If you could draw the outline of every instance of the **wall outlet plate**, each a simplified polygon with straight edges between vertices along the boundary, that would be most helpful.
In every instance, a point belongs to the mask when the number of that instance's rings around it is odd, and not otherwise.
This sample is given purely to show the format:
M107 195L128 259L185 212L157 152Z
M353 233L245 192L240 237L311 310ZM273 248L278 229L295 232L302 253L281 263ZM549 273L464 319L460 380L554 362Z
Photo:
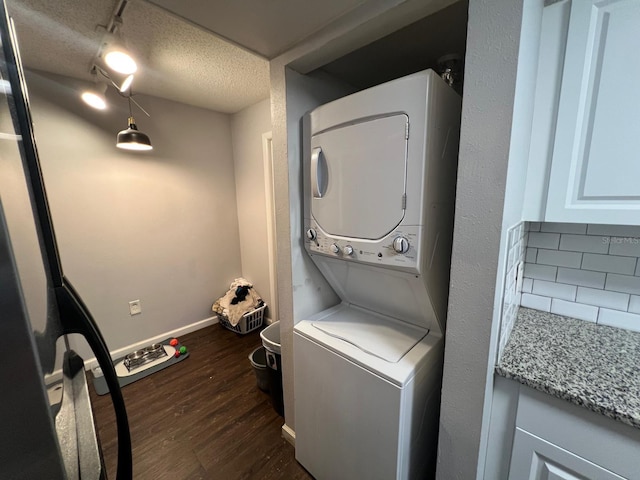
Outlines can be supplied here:
M129 302L129 306L130 314L131 316L139 314L143 313L142 312L141 304L140 300L134 300Z

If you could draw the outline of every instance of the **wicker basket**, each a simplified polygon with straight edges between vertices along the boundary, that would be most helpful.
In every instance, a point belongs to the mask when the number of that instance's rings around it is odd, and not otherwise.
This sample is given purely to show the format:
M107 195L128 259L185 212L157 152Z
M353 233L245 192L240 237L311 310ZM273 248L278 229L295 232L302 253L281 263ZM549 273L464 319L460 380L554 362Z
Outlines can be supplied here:
M219 323L226 328L240 334L245 334L257 329L263 325L264 317L264 311L268 305L264 304L264 305L254 310L243 315L243 316L236 326L232 326L227 317L218 313Z

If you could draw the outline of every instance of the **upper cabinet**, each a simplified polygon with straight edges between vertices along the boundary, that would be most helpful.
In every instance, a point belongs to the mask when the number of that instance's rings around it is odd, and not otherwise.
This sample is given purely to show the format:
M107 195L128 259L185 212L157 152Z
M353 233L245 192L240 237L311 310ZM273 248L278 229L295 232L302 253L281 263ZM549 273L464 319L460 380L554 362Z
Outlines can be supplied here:
M566 0L546 7L542 23L536 94L525 200L524 219L558 222L640 224L640 53L640 0Z

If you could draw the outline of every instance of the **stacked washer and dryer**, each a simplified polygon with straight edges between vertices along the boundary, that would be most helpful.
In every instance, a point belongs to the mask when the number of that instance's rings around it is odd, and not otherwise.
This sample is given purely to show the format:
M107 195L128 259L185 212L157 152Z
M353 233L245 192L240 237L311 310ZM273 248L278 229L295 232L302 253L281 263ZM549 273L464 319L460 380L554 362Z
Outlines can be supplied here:
M313 110L306 119L304 167L305 189L305 238L307 252L343 302L295 324L294 331L294 370L296 458L317 480L394 479L426 478L435 468L445 323L449 276L461 103L461 97L430 69L350 95Z

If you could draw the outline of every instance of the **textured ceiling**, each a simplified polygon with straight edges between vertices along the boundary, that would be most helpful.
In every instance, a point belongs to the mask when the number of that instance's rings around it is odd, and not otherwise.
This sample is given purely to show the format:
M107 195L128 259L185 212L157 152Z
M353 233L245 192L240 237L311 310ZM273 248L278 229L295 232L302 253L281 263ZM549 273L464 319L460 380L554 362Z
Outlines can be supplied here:
M244 0L222 1L213 2L209 0L148 0L153 3L208 30L212 31L270 59L287 50L313 34L343 15L366 2L366 0Z
M463 60L466 49L466 39L468 8L468 0L461 0L431 15L421 19L395 32L367 45L323 66L322 70L360 89L366 88L428 68L435 68L440 57L450 54L458 54Z
M269 69L267 60L228 42L145 1L136 0L129 2L124 11L122 32L132 53L138 62L139 69L134 82L134 91L166 98L226 113L234 113L269 96ZM111 18L117 0L8 0L9 11L15 21L22 59L26 67L78 78L90 80L89 70L98 51L104 32L104 27Z

